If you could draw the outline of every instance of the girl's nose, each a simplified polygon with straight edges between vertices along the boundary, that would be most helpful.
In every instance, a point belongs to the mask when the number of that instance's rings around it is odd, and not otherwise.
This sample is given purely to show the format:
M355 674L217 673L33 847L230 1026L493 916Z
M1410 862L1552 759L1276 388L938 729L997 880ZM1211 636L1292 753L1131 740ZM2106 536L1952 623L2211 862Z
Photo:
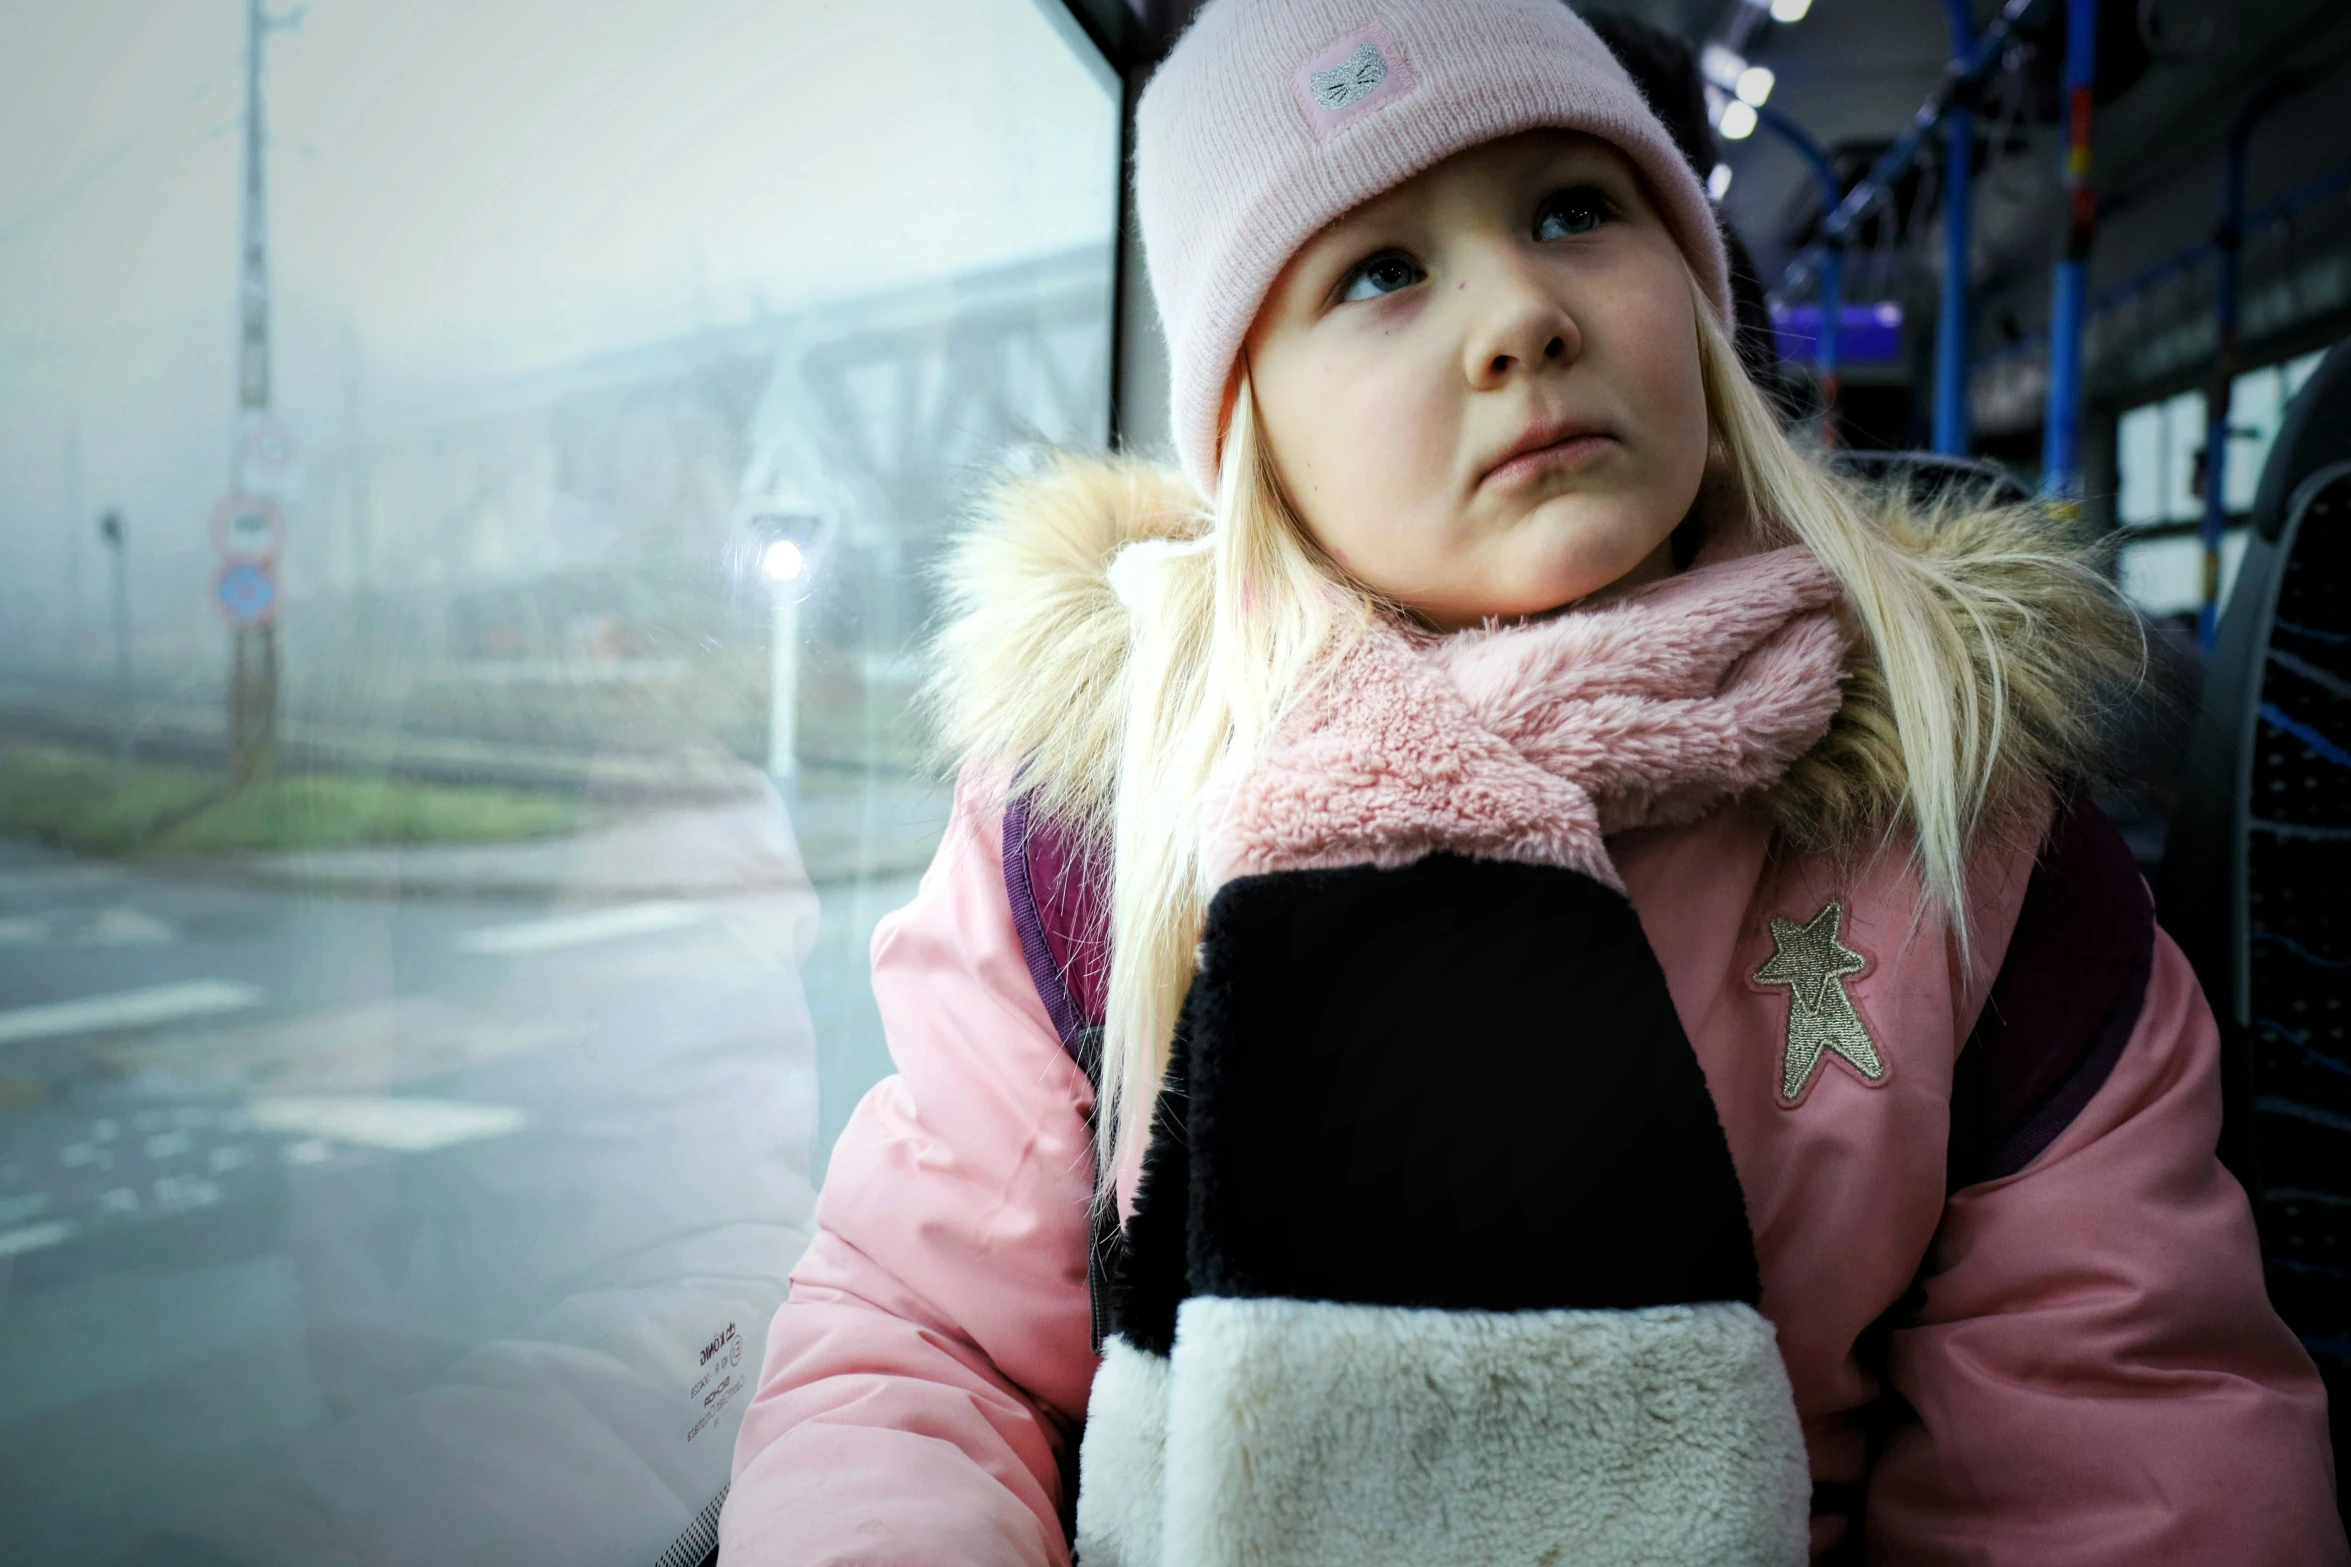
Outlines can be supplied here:
M1514 375L1570 364L1582 353L1582 335L1571 313L1554 293L1514 264L1505 263L1466 283L1473 296L1483 292L1465 344L1465 374L1473 388L1488 389L1504 384Z

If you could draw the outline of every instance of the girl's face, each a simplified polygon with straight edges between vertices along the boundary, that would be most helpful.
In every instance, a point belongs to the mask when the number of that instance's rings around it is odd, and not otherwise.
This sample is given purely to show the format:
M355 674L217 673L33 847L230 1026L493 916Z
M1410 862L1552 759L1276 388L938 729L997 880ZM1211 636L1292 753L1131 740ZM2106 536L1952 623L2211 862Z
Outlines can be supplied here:
M1700 376L1693 292L1679 251L1630 163L1608 143L1568 131L1537 131L1481 145L1439 164L1341 218L1302 247L1275 281L1244 345L1261 427L1288 496L1319 543L1359 581L1445 629L1544 612L1620 582L1669 572L1669 535L1694 504L1708 456L1709 426Z

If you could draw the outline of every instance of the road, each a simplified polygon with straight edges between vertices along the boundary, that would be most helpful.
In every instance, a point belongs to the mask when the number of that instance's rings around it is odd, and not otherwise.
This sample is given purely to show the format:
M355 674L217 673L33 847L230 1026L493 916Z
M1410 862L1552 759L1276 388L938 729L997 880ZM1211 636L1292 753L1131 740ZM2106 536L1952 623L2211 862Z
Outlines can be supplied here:
M885 1066L863 962L873 920L912 893L909 877L812 889L804 881L721 897L597 901L356 896L153 874L0 843L0 1561L54 1563L396 1561L653 1562L719 1488L767 1323L811 1223L810 1164Z

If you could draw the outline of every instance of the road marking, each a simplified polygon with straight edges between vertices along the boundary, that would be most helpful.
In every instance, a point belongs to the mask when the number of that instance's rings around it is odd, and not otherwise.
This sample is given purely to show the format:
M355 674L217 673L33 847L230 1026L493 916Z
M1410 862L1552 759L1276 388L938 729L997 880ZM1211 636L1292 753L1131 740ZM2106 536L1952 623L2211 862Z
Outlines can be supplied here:
M177 930L165 922L129 907L105 908L92 918L18 917L0 918L0 946L90 945L105 946L158 945L177 941Z
M52 1198L45 1192L33 1192L21 1197L10 1199L0 1199L0 1224L14 1225L23 1220L36 1217L50 1206Z
M246 1109L251 1125L260 1130L401 1152L430 1152L453 1144L511 1133L524 1125L524 1114L510 1107L425 1098L342 1096L272 1096L254 1099Z
M482 955L507 956L531 955L607 941L666 932L699 923L707 912L696 905L670 902L646 902L476 930L459 937L457 944L461 950Z
M221 1201L224 1190L217 1184L200 1176L177 1175L158 1178L151 1185L158 1205L167 1212L209 1207Z
M249 1008L262 1004L266 992L252 984L215 979L206 979L149 987L46 1005L0 1010L0 1045L51 1037L139 1027Z
M177 941L177 931L169 924L132 908L118 907L105 910L85 929L80 939L90 944L114 946L167 944Z
M55 1220L0 1232L0 1259L63 1243L74 1233L74 1227L69 1221Z

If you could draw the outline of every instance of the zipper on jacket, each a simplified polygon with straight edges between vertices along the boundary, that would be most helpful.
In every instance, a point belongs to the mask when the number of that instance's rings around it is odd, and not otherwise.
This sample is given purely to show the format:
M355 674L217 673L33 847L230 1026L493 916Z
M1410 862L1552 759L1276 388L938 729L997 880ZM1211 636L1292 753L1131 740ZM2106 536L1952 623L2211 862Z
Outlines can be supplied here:
M1115 1207L1098 1207L1089 1222L1090 1235L1088 1251L1088 1283L1091 1325L1091 1350L1098 1358L1102 1353L1108 1329L1104 1267L1107 1247L1116 1243Z

